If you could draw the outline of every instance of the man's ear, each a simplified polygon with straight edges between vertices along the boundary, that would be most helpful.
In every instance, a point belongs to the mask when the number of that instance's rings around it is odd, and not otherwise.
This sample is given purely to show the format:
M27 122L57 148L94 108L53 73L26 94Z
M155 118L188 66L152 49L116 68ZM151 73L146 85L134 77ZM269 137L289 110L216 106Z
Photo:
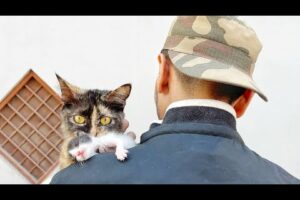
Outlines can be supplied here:
M157 80L157 92L159 93L163 93L165 94L169 92L170 70L170 64L168 60L164 55L160 53L158 56L159 68L159 74Z
M103 95L103 100L108 102L120 104L125 106L126 102L126 100L129 96L131 92L131 88L132 88L131 84L127 83L129 84L125 84L112 91L108 93L104 96Z
M82 93L83 91L83 90L73 85L72 85L66 81L57 74L56 75L56 76L59 82L61 91L61 98L63 102L68 103L76 101L76 95Z
M241 117L243 115L251 101L253 97L254 93L252 90L248 89L246 89L244 93L235 101L232 104L233 108L235 109L237 116L237 118Z

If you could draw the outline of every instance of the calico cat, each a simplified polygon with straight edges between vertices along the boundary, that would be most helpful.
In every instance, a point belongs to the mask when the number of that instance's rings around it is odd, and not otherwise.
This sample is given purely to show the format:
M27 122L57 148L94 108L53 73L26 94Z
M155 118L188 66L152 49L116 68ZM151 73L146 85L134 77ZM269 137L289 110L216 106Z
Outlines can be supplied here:
M83 133L95 137L100 137L105 135L110 132L121 133L123 132L124 110L127 98L129 97L131 90L131 84L125 84L114 90L84 90L69 83L56 74L58 80L60 85L61 93L61 98L63 102L63 106L61 112L62 123L61 124L61 128L64 135L64 140L61 148L60 159L60 168L62 169L77 161L68 151L68 143Z

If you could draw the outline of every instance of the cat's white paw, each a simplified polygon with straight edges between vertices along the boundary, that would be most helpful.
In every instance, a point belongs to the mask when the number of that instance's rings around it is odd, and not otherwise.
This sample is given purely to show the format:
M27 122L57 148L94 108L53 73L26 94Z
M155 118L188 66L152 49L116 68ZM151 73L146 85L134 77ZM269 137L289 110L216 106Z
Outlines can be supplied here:
M116 156L118 160L123 161L127 158L128 150L124 149L117 149L115 153Z

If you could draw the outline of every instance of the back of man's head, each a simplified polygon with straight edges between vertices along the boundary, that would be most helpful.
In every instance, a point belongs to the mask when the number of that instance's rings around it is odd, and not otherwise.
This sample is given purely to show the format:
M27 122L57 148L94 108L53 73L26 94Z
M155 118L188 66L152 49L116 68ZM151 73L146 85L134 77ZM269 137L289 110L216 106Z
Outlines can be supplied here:
M175 101L186 99L205 98L219 100L230 104L237 111L237 117L242 116L255 92L263 99L267 101L266 97L257 86L253 80L252 75L256 61L262 46L253 29L246 25L236 17L224 16L179 16L174 21L171 27L162 51L158 58L160 69L159 75L156 82L156 98L158 114L160 118L162 118L169 104Z
M164 49L161 52L166 58L172 68L173 68L174 72L186 94L190 98L197 98L197 95L204 91L200 91L204 88L207 88L210 96L211 96L211 99L219 100L231 104L236 100L244 93L246 89L241 87L231 85L227 84L210 81L205 80L192 77L185 74L181 72L175 67L174 66L168 55L168 51Z

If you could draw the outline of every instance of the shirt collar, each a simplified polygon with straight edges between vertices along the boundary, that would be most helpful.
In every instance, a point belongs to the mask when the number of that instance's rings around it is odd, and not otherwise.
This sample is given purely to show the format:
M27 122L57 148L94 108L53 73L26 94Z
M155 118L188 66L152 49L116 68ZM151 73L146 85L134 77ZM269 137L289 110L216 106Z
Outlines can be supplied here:
M167 109L166 112L167 114L167 111L173 108L181 107L194 106L198 106L211 107L220 109L224 110L228 112L236 118L236 113L233 107L230 105L224 102L216 100L210 99L185 99L187 100L182 100L176 101L170 104Z

